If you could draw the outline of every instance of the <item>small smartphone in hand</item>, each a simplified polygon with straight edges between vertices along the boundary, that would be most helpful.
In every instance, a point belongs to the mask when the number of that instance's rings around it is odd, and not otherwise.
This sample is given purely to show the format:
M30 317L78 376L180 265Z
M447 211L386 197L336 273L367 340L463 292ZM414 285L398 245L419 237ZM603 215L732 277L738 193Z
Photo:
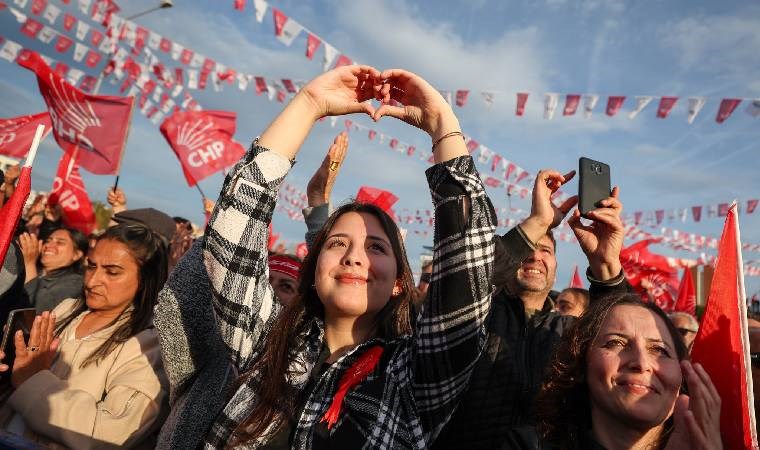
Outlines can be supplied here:
M580 176L579 183L579 209L582 216L586 217L587 213L599 207L599 202L611 195L610 167L607 164L584 157L579 158L579 172Z

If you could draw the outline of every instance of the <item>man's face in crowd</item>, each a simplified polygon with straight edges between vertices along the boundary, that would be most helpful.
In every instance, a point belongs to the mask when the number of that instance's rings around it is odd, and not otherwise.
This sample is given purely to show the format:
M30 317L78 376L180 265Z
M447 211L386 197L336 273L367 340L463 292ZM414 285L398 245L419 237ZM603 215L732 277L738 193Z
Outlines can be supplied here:
M696 336L697 332L693 328L694 325L685 317L681 316L675 316L670 319L683 337L685 343L688 349L691 349L692 344Z
M570 291L565 290L557 297L556 306L557 311L562 315L568 315L578 317L585 311L585 305L584 298L580 294Z
M556 272L555 246L549 237L545 235L538 240L536 248L531 255L522 262L517 272L516 279L518 291L518 295L522 292L549 292L554 284Z

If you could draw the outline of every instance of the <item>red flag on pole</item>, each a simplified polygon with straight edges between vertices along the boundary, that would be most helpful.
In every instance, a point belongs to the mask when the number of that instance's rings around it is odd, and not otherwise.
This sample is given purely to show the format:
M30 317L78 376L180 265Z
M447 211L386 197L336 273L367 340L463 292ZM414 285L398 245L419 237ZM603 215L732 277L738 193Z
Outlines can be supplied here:
M579 288L583 289L584 287L581 276L580 277L578 265L575 265L574 271L570 281L570 285L568 286L571 288Z
M242 145L233 140L236 127L236 114L232 112L206 110L208 111L191 111L174 113L164 121L160 127L161 132L179 159L189 186L193 186L199 181L225 168L233 165L241 158L245 151Z
M0 154L6 155L15 158L24 158L29 149L34 137L37 126L41 124L45 126L45 137L50 131L50 115L46 112L37 114L5 119L0 118Z
M696 290L693 281L690 268L684 268L684 273L679 286L678 296L674 307L674 311L685 312L696 317Z
M96 219L92 205L75 161L69 154L64 154L59 163L57 173L48 200L50 206L60 205L63 211L62 218L65 225L79 230L88 235L96 228Z
M51 119L54 136L59 146L67 153L73 154L78 150L77 160L83 168L93 173L102 175L118 173L129 127L134 100L130 97L100 96L86 94L72 86L61 77L53 72L36 52L28 52L27 58L18 61L20 65L36 73L40 91L47 105Z
M758 449L753 402L753 390L749 351L749 340L746 313L747 309L744 285L740 238L736 204L734 204L727 215L718 250L718 257L709 295L702 321L691 352L691 361L700 363L709 374L721 398L721 413L720 428L724 447L728 449Z
M399 199L395 195L388 191L368 186L361 186L355 198L357 202L364 203L369 203L379 207L392 217L394 216L393 212L391 208L396 202Z
M19 176L15 190L13 194L0 209L0 262L5 261L5 257L18 225L24 206L31 190L31 174L32 166L39 144L43 137L45 126L40 123L37 127L24 165Z

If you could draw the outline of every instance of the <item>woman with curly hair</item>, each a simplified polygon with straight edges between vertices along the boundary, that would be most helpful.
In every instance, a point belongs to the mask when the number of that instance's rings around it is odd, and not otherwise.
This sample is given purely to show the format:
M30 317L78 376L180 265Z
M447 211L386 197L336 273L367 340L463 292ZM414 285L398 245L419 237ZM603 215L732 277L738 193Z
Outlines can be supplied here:
M721 449L720 426L720 398L708 375L699 364L691 365L682 337L664 312L653 303L645 303L637 295L625 294L593 303L564 336L554 354L549 372L536 402L536 427L516 430L502 448L591 449Z

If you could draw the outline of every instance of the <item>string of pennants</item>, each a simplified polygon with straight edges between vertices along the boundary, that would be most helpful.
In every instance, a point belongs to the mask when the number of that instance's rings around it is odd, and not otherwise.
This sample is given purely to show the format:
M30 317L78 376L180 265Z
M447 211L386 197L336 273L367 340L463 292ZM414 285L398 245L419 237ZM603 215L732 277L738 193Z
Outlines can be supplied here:
M311 60L320 46L324 46L323 61L323 70L356 62L307 28L275 7L270 7L266 0L252 0L256 22L263 23L267 9L271 9L275 37L287 47L303 32L307 35L305 57ZM543 95L543 115L545 119L553 119L559 107L561 98L564 97L564 106L561 112L563 116L573 116L580 108L585 118L590 118L600 99L598 94L588 93L584 94L576 93L561 94L549 92ZM679 100L677 96L634 95L634 105L628 114L629 119L635 119L654 99L659 98L656 114L657 118L664 119L668 117ZM748 102L745 112L753 117L760 117L760 98L722 98L716 113L715 121L720 124L730 117L743 100ZM459 107L466 107L472 89L440 90L448 103ZM687 98L687 123L692 124L709 99L703 96L692 96ZM604 113L611 117L618 114L629 96L621 95L609 95ZM515 116L523 116L526 110L530 93L521 92L516 94ZM497 90L480 91L482 102L489 108L495 103L497 96L510 95L506 92ZM239 11L245 10L246 0L234 0L234 8Z

